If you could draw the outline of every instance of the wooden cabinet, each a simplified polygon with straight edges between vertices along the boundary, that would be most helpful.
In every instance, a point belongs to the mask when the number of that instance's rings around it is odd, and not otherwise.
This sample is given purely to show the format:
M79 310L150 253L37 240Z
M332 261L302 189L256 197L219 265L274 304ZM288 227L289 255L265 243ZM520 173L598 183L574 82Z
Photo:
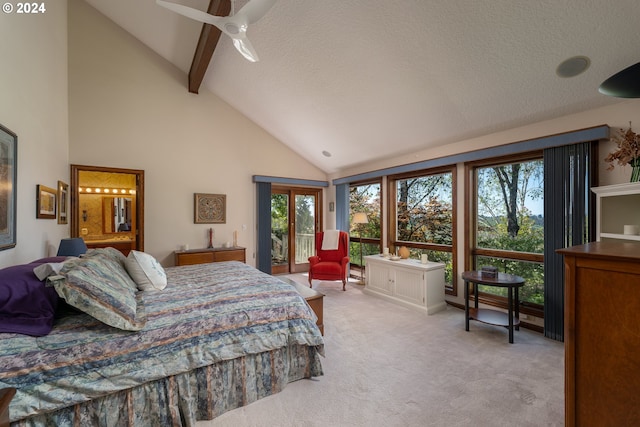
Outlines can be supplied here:
M366 282L364 292L381 297L417 310L432 314L444 309L446 305L444 296L445 282L444 269L445 265L441 263L429 262L423 265L420 261L410 259L394 261L376 255L365 257L366 273Z
M126 256L131 252L129 251L136 249L136 242L131 240L111 241L89 241L91 240L85 242L88 249L112 247L120 251Z
M305 285L300 284L290 279L282 277L280 279L294 286L299 294L306 300L310 307L316 315L317 319L316 323L320 330L322 335L324 335L323 314L323 300L324 294L321 293Z
M640 235L624 234L624 225L640 225L640 182L596 187L591 190L596 194L596 235L598 241L610 240L614 239L619 240L636 241L640 242Z
M246 262L246 249L242 247L232 247L228 248L210 248L175 251L174 256L175 265L178 266L217 262L228 261L235 261Z
M564 316L565 342L565 423L566 427L581 426L640 426L640 330L640 243L608 240L559 250L565 260L565 312Z

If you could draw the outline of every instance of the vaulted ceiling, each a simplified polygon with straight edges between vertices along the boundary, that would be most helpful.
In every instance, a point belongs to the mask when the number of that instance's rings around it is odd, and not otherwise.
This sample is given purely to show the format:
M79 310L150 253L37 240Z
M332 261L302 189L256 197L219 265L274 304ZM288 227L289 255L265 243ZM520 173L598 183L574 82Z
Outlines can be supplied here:
M622 101L599 93L598 85L614 73L640 61L640 3L635 0L278 0L268 13L246 32L261 61L250 63L237 52L228 36L221 35L210 61L199 59L205 65L201 89L209 89L312 163L331 174L360 163L470 138ZM204 25L156 5L155 0L85 0L185 73L189 73ZM555 70L563 60L576 56L590 57L590 68L573 78L559 77ZM204 11L221 0L171 0ZM246 0L235 1L236 11L246 4Z

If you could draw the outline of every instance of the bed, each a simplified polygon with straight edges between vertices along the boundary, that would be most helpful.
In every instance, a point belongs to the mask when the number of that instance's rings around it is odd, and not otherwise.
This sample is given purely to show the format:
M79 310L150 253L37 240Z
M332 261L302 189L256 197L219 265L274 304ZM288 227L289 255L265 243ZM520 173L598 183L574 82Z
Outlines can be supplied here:
M141 425L194 425L197 420L213 419L225 412L281 391L289 382L323 375L320 357L324 355L324 345L313 311L291 285L237 261L163 268L153 259L142 272L132 270L127 262L137 251L125 257L107 249L95 249L86 257L58 263L45 260L21 267L25 275L36 267L48 273L41 283L48 297L61 296L49 331L14 333L3 332L2 301L0 297L0 388L16 388L16 394L9 407L11 426L76 425L134 426ZM94 281L108 287L116 283L115 290L93 289L86 284ZM93 312L91 297L109 314ZM128 294L126 304L121 301L121 293ZM39 301L32 304L41 308L48 305ZM150 278L145 287L139 283Z

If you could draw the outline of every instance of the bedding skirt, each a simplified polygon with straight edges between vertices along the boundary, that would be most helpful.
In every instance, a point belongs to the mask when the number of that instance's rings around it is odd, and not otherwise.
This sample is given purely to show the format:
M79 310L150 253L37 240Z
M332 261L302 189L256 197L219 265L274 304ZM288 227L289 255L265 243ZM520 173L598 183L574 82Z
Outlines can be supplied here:
M287 347L229 360L144 384L49 413L34 416L12 423L11 427L75 426L195 426L196 421L213 419L230 410L241 407L281 391L289 382L322 375L319 353L309 346L294 345Z

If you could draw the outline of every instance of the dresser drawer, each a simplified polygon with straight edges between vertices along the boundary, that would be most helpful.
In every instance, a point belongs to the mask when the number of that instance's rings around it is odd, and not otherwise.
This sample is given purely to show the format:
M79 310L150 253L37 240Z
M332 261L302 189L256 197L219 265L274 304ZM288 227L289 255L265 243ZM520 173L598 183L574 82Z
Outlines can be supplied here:
M241 247L232 247L230 248L209 248L181 251L177 251L174 253L175 265L178 266L217 262L228 261L233 261L246 262L246 249Z
M195 253L184 253L180 254L176 253L175 258L175 262L176 266L185 265L191 265L196 264L209 263L214 262L214 254L211 252L199 252Z

